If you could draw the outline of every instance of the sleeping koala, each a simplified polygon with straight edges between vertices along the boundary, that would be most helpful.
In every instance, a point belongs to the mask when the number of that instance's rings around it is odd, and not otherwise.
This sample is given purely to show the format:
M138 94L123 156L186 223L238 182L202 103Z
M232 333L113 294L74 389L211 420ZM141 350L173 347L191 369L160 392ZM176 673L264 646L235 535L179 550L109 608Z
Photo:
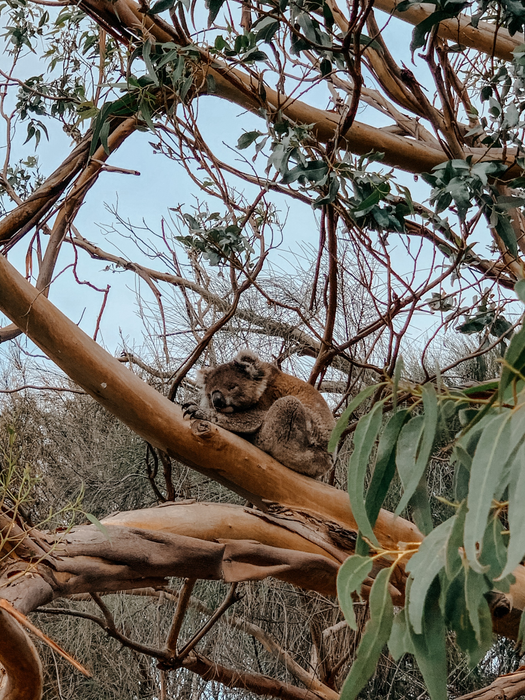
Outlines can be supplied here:
M201 387L201 405L190 402L183 405L184 415L213 422L226 429L242 436L292 470L314 477L321 477L333 464L327 449L328 440L335 423L329 407L319 392L309 384L295 377L284 373L272 364L263 362L252 352L245 350L238 353L234 360L213 368L203 369L198 372L197 380Z

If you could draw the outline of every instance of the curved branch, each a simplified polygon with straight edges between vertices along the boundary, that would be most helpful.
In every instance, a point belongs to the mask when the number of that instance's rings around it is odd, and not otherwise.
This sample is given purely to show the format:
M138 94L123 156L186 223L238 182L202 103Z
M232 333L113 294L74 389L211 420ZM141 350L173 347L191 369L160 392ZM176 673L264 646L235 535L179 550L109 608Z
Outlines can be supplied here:
M6 671L6 675L0 683L0 700L40 700L43 688L42 666L35 647L20 625L6 612L0 609L0 661Z

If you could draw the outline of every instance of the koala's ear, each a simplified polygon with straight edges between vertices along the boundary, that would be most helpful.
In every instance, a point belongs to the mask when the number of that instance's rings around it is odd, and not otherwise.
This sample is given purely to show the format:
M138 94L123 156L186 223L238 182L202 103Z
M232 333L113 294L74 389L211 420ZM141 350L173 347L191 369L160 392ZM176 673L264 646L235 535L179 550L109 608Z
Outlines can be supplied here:
M262 363L258 357L254 353L249 350L241 350L236 356L233 361L236 367L240 369L245 373L253 380L259 380L265 377L265 371Z
M196 385L199 387L204 387L207 375L209 374L212 368L202 368L197 370L196 375Z

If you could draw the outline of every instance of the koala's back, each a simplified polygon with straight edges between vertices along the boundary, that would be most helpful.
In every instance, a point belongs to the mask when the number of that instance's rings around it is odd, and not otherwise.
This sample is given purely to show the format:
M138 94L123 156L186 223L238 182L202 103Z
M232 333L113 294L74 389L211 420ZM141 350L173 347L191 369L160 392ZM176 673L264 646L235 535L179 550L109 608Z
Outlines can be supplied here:
M308 408L321 418L326 428L330 429L334 426L335 422L331 412L326 402L318 390L306 382L298 378L283 372L274 365L267 363L262 363L267 373L267 386L258 403L258 407L264 410L268 410L278 399L287 396L294 396L298 398L304 406Z

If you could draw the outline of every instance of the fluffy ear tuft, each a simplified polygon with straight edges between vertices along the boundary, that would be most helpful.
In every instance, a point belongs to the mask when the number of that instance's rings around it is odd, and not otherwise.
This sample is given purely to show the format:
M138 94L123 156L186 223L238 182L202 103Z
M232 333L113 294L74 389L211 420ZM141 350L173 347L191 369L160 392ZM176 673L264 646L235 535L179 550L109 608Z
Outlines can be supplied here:
M247 349L239 352L233 360L234 364L245 373L246 373L249 378L253 380L259 380L264 378L265 372L262 362L252 351Z
M212 368L201 368L197 370L196 375L196 383L197 387L204 388L207 375L208 375Z

